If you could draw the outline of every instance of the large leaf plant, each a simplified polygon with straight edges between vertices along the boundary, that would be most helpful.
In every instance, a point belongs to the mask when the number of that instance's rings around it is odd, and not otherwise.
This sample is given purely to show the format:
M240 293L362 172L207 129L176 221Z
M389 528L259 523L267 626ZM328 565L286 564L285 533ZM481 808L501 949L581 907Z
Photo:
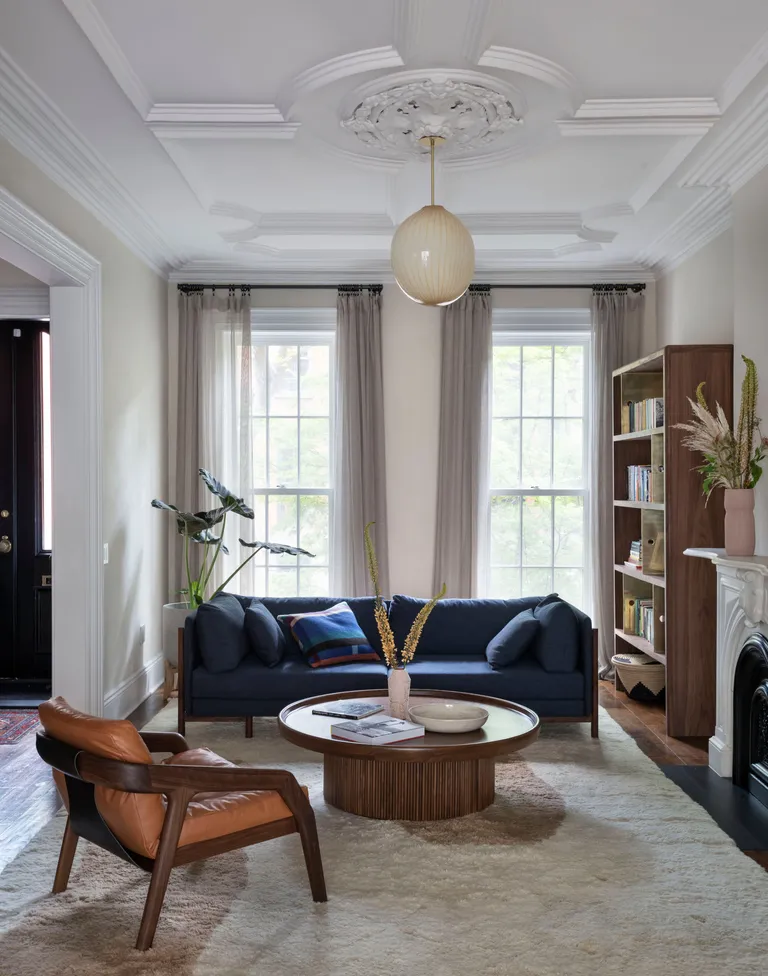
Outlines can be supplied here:
M219 502L218 507L211 510L192 513L180 511L176 506L154 498L151 503L155 508L173 513L176 521L177 531L184 541L184 562L188 588L182 592L186 597L189 608L194 609L224 590L227 585L259 551L266 550L277 555L314 555L306 550L288 545L261 541L248 542L240 538L240 544L251 551L232 573L208 596L214 568L221 553L228 555L229 551L223 542L227 519L230 514L253 520L254 512L244 501L228 489L205 469L200 467L199 475L206 486ZM204 546L201 567L197 574L193 573L190 557L190 543Z

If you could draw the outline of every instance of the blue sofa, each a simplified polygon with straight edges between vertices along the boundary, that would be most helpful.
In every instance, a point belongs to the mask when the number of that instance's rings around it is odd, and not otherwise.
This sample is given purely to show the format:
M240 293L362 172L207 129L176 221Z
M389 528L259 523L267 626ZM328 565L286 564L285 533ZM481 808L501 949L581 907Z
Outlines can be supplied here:
M519 613L536 607L542 597L527 597L512 600L452 599L439 601L425 625L414 661L408 666L413 688L465 692L511 700L531 708L545 720L592 722L592 734L597 735L596 634L588 617L571 606L576 625L561 635L541 626L538 638L563 651L566 670L544 670L533 647L511 666L495 669L486 661L486 646ZM248 653L233 670L213 672L205 667L200 653L195 611L186 618L179 667L179 726L181 732L185 721L215 717L245 717L248 735L251 716L277 715L284 706L299 699L319 695L386 687L387 671L383 661L353 663L312 669L305 661L288 628L281 624L287 645L281 662L270 668L253 652ZM260 600L273 616L328 609L344 598L264 598ZM401 647L415 615L425 601L396 596L387 605L397 646ZM373 597L345 599L373 648L382 650L373 614ZM250 606L251 597L236 597L243 607Z

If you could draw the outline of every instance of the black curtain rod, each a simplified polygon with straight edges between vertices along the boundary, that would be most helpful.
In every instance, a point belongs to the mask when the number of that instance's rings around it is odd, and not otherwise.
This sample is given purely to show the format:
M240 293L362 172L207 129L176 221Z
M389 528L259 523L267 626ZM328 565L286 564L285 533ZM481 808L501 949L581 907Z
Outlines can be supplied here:
M299 283L295 284L208 284L182 283L176 285L179 291L186 293L200 292L206 289L250 290L353 290L362 289L381 290L382 284L338 285L330 285L326 283L314 284ZM646 289L646 283L567 284L529 284L484 283L470 285L471 289L548 290L584 290L589 289L596 292L616 290L630 290L634 292L640 292Z

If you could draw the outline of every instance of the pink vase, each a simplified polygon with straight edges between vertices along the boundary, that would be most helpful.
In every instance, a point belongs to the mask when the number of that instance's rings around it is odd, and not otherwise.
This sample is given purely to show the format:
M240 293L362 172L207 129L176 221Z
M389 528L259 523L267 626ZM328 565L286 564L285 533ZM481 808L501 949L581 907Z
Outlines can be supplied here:
M394 668L389 671L388 680L389 710L392 717L400 719L407 720L411 680L406 668Z
M724 525L725 546L726 556L754 556L755 546L754 489L724 489L725 518Z

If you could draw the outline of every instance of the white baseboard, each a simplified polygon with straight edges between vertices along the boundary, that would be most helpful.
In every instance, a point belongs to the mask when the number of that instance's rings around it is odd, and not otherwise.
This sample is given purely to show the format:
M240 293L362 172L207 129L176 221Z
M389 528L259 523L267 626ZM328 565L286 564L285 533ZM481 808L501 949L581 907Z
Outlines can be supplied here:
M164 655L161 654L151 660L138 671L123 681L114 689L106 695L104 702L104 718L123 719L129 715L154 691L164 682Z

